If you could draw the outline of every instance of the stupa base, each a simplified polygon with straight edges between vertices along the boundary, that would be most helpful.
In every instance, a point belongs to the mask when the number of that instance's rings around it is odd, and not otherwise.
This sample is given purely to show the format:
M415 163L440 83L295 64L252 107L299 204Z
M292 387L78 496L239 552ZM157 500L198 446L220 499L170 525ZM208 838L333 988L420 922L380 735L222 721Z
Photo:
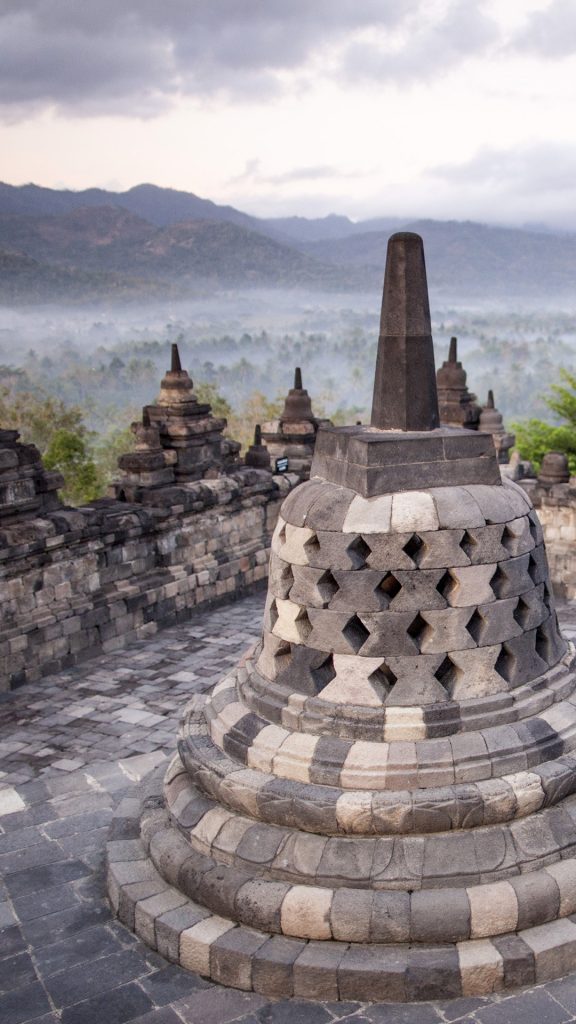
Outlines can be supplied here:
M543 924L500 935L451 943L385 943L303 939L252 928L219 914L187 896L177 884L183 868L183 837L165 806L162 773L154 772L140 798L123 800L116 813L107 850L107 882L110 901L118 919L151 948L170 961L222 985L275 998L293 997L323 1000L411 1002L483 995L552 980L572 971L576 963L576 914L567 914L572 902L576 911L576 885L567 886L562 899L562 916Z

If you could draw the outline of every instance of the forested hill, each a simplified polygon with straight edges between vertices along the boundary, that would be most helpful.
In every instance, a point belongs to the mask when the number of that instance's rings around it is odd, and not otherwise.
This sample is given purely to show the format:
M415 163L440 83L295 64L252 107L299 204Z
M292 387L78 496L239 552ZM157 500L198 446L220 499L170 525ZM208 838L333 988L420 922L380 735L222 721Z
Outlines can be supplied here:
M123 298L189 297L212 294L222 288L268 287L325 291L378 291L381 287L387 240L394 230L415 230L424 236L430 285L448 298L497 298L510 297L573 298L576 278L576 234L533 231L457 221L415 221L393 217L356 222L344 216L260 219L186 192L142 184L120 194L95 188L79 192L51 190L34 185L17 187L0 183L0 303L23 303L56 300L85 301L97 296Z

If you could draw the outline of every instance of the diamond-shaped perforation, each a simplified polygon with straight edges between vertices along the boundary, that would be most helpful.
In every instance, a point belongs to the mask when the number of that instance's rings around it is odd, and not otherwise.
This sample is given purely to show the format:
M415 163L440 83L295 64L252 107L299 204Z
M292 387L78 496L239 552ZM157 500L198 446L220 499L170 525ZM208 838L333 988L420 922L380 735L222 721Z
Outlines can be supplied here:
M510 581L506 573L499 564L498 565L490 581L490 586L496 598L501 599L505 598Z
M401 585L395 576L391 572L387 572L383 576L376 588L375 591L382 609L386 609L401 590Z
M531 513L529 516L529 528L530 534L535 545L537 545L539 540L539 532L537 523L535 520L535 513Z
M367 560L370 555L372 550L362 536L358 536L347 546L347 551L351 558L354 568L361 568L365 566Z
M286 641L280 641L273 654L275 672L276 676L287 670L292 660L292 648L290 643Z
M271 630L273 630L279 618L276 600L272 600L269 611L270 622L270 626Z
M322 600L325 604L329 604L340 588L336 580L330 571L331 570L326 570L319 579L317 583L317 588Z
M532 581L536 585L538 581L539 568L537 560L534 557L532 553L530 553L529 558L528 569L528 573Z
M321 664L315 668L311 669L311 674L317 694L319 693L335 678L336 674L334 664L333 655L329 654Z
M448 569L443 575L436 586L438 593L450 604L450 600L451 596L457 588L458 584Z
M283 545L286 541L286 524L284 523L281 527L278 533L278 541Z
M436 679L445 690L450 694L462 673L462 671L452 660L447 654L434 674Z
M552 610L552 595L548 583L544 581L543 590L543 604L550 613Z
M475 555L478 550L478 541L466 530L460 542L459 546L470 560L471 562L474 561Z
M342 631L344 637L354 653L358 653L370 635L369 631L356 614L347 621Z
M278 582L278 586L282 591L282 596L284 599L288 597L291 589L294 583L294 576L292 566L288 563L283 563L281 566Z
M508 648L506 644L503 644L494 666L495 671L507 682L512 682L516 665L516 658Z
M535 636L535 649L538 656L539 656L548 666L553 658L553 651L550 639L546 630L541 626L537 628Z
M531 608L523 598L519 597L516 607L513 613L513 616L518 625L524 630L528 629L528 624L531 612Z
M475 610L466 624L466 628L468 632L477 645L480 645L483 633L484 633L487 625L486 620L477 608Z
M426 552L427 546L421 537L417 533L413 533L402 549L412 561L416 567L420 565L420 563Z
M420 652L423 643L429 633L431 628L428 622L422 616L419 611L408 627L407 632L415 644Z
M320 544L317 535L313 534L303 545L305 554L309 560L314 558L320 551Z
M501 545L512 555L515 553L517 544L517 538L510 529L508 525L504 525L501 538Z
M368 680L382 700L389 695L394 686L397 681L397 677L384 661L380 667L370 674Z
M312 626L306 608L301 608L295 620L296 627L300 641L304 643L307 639L312 631Z

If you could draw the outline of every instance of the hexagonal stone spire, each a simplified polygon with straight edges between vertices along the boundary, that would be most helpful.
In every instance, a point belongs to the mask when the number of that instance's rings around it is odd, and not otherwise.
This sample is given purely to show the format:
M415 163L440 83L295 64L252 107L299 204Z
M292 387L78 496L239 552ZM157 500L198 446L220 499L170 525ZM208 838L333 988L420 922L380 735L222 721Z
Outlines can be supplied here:
M423 242L419 235L403 231L390 237L388 244L371 421L371 425L383 430L428 431L437 428L440 424L431 325Z

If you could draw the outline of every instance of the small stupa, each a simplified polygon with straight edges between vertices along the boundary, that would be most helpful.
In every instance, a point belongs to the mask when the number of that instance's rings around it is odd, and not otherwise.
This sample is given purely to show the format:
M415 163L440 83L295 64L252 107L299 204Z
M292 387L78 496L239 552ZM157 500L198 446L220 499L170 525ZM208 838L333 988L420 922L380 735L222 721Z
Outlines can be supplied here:
M486 404L481 411L479 421L479 429L492 434L499 464L504 465L509 462L509 454L515 443L515 435L505 429L502 415L495 407L493 390L489 390Z
M276 468L277 460L288 459L287 465L283 466L283 471L297 473L303 480L309 477L317 432L321 425L330 421L318 419L313 413L311 399L307 390L303 387L301 367L295 367L294 386L289 391L285 399L284 406L279 418L262 424L262 439L269 451L272 461L272 469Z
M184 484L216 476L237 464L240 443L222 436L227 424L225 418L214 417L209 403L199 403L188 371L182 368L178 345L174 343L171 347L171 365L161 382L157 403L143 407L142 422L131 423L131 429L135 439L134 450L121 456L117 462L123 475L112 486L111 495L129 500L141 500L147 491Z
M118 915L163 955L217 982L273 996L352 1000L424 1000L476 995L541 982L574 968L576 940L576 712L574 650L559 633L540 523L527 495L514 483L501 477L491 434L440 425L422 238L401 232L389 240L371 425L319 429L310 479L289 494L282 506L272 543L268 594L261 639L212 689L185 707L176 755L162 783L151 784L142 811L126 808L109 856L109 893Z
M457 351L457 338L453 336L450 340L448 359L444 362L437 372L437 386L440 420L442 424L453 426L461 426L471 429L477 429L480 415L480 408L476 402L476 396L469 391L467 385L467 374L458 358Z

